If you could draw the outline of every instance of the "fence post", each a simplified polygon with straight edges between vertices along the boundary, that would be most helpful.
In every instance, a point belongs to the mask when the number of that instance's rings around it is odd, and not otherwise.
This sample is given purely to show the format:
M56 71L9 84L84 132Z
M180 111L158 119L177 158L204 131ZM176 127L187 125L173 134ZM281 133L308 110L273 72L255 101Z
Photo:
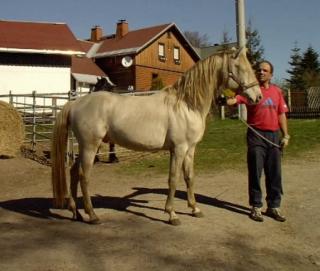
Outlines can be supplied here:
M57 99L56 97L52 97L52 114L54 119L56 119L57 113Z
M287 93L288 97L288 102L289 112L291 112L291 89L289 88Z
M13 104L13 97L11 89L9 92L9 102L12 106Z
M32 112L33 116L32 121L32 150L34 153L36 142L36 91L33 91L32 94L33 99L32 108Z
M221 106L220 109L221 107L221 120L225 120L225 106Z

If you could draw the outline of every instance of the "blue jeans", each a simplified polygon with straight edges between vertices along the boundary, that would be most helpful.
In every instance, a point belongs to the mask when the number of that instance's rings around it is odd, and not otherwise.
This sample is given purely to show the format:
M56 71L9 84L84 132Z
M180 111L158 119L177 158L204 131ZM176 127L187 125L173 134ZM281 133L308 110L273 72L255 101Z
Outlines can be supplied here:
M248 129L247 136L247 142L248 148L247 153L248 175L249 205L256 207L263 207L262 198L262 193L260 181L263 169L265 174L266 198L267 206L270 208L276 208L280 207L281 201L281 196L283 193L281 171L281 151L278 147L274 146L259 136L250 129ZM258 133L272 142L279 145L280 143L279 131L274 132L272 131L266 131L255 129Z

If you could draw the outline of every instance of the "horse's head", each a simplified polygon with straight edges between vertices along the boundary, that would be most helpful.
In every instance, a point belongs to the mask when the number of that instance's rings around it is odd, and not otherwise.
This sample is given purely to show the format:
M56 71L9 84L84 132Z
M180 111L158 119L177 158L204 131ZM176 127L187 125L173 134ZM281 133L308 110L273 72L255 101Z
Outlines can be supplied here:
M103 90L106 91L112 91L114 89L114 85L113 85L104 77L100 77L102 78L97 78L97 82L94 87L93 91L95 91L93 92Z
M227 65L228 69L228 77L226 81L226 86L227 88L240 90L241 94L247 97L251 103L258 103L262 98L262 94L257 80L254 72L249 61L248 60L246 54L246 48L241 48L238 50L234 49L232 53L228 55L228 61Z

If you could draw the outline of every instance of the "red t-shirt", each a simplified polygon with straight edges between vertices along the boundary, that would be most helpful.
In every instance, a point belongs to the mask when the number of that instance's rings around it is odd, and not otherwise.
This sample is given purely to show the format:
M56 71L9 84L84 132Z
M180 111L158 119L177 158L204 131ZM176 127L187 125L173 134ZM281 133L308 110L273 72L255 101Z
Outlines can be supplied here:
M288 112L288 109L283 97L281 89L274 85L270 84L269 88L265 89L264 87L260 87L262 92L263 98L258 104L249 104L247 98L239 95L236 96L237 102L239 104L245 104L247 108L247 123L252 126L258 129L271 131L275 131L280 128L279 123L279 119L278 117L280 114Z

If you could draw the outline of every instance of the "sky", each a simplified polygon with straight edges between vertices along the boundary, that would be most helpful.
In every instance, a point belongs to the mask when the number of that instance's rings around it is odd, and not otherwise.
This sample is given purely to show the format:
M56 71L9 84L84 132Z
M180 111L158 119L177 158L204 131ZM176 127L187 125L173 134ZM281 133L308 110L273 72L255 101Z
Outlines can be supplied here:
M82 39L90 38L91 27L98 25L102 27L104 34L113 34L118 20L123 19L127 20L129 25L129 31L147 27L174 22L181 31L195 31L208 36L211 43L221 43L223 32L227 32L232 41L236 41L236 19L235 0L90 0L1 0L0 19L18 21L61 22L66 23L77 38ZM289 60L296 42L303 53L310 45L320 54L320 36L319 32L320 24L320 0L244 0L246 23L250 20L252 27L258 31L264 51L264 58L272 62L275 67L274 78L277 82L289 77L286 70L290 69Z

